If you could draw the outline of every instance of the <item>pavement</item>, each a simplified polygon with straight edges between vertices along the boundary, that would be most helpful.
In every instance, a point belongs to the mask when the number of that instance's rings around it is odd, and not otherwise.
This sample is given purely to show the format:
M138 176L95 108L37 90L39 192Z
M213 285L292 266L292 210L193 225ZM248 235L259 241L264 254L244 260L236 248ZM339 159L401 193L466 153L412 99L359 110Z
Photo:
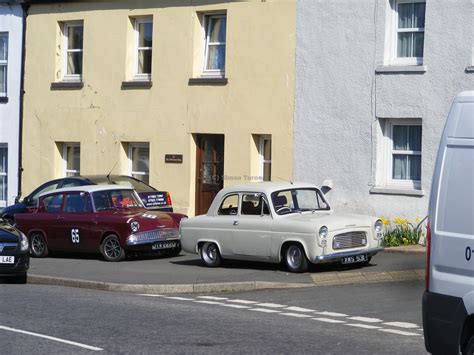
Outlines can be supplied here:
M332 285L405 281L420 281L424 279L425 257L425 246L404 246L403 247L389 248L373 257L369 265L362 267L356 264L345 266L338 264L312 265L308 273L296 274L287 272L282 265L264 263L233 261L226 261L220 268L209 268L202 265L199 256L182 252L178 257L169 258L163 257L148 257L128 259L118 263L105 262L97 255L70 255L64 254L42 259L32 258L27 283L65 286L112 291L142 293L203 293L248 291L264 289L273 289L313 287Z

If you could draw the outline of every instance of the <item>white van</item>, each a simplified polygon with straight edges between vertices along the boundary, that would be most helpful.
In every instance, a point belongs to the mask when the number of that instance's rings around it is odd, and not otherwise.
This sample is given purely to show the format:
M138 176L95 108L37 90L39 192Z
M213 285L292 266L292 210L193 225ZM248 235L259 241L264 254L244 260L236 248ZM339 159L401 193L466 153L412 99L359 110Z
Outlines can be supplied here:
M474 354L474 348L474 91L460 93L455 99L448 116L438 153L432 185L429 209L429 225L427 239L427 261L426 290L423 296L423 324L426 348L429 352L439 354Z

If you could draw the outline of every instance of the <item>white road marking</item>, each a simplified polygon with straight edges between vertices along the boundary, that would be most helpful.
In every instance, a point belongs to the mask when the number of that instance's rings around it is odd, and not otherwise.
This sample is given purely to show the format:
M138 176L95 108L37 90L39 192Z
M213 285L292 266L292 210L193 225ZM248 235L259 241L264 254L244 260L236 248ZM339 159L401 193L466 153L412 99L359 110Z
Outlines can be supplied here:
M373 323L379 323L384 321L382 320L377 318L359 317L349 317L349 319L362 322Z
M33 336L42 338L75 346L94 351L101 351L104 349L96 347L76 342L63 339L50 336L32 332L20 330L20 329L11 328L3 326L0 326L0 330L1 329L8 331L20 333Z
M414 329L419 328L419 325L411 323L401 322L387 322L382 324L386 325L391 326L408 329Z
M380 331L401 335L410 336L423 336L420 334L403 331L398 330L394 329L377 329Z
M349 323L344 325L355 327L366 329L380 329L381 327L371 325L355 323Z
M254 301L245 300L237 299L231 299L227 301L229 302L245 304L255 304L259 302Z
M240 309L247 309L252 307L236 304L224 304L223 302L222 306L233 308Z
M196 300L192 302L198 303L214 305L224 305L224 303L220 302L212 301L198 300L196 301Z
M331 312L323 311L325 312L314 312L320 315L330 316L335 317L348 317L348 315L347 314Z
M251 308L250 311L254 311L266 313L281 313L281 311L265 308Z
M287 312L289 313L279 313L280 315L291 316L289 317L304 318L309 318L312 316L310 315L299 313L293 313Z
M165 297L164 295L154 294L137 294L138 296L153 297Z
M228 300L228 298L224 297L207 296L198 296L198 298L206 299L211 300L217 300L215 301L222 300Z
M194 299L190 298L181 297L177 297L173 296L174 297L168 296L164 296L164 298L169 299L177 300L186 301L194 301Z
M310 318L313 320L322 321L320 322L335 323L346 323L345 321L333 319L321 317L322 318Z
M285 310L287 310L297 312L316 312L316 310L315 310L304 308L292 306L290 307L285 308Z
M272 303L259 303L255 306L263 307L276 308L284 308L288 306L279 304Z

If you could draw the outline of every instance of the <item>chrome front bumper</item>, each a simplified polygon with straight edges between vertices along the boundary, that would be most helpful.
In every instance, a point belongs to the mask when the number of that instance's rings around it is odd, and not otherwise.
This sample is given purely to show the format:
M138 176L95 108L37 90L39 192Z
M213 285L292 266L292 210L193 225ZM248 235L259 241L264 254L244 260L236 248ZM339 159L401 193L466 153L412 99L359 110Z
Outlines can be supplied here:
M375 248L355 251L351 251L335 253L325 255L321 255L314 257L314 262L319 263L317 262L332 261L344 258L342 257L347 257L359 255L366 254L369 256L372 256L384 250L384 248L382 247L377 247Z

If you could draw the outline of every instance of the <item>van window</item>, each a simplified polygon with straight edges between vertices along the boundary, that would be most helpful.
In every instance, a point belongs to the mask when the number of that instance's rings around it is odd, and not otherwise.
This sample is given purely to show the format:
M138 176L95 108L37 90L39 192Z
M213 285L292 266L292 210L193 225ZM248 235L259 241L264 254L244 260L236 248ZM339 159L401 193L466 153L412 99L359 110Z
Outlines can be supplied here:
M474 208L474 190L472 182L474 181L474 147L464 146L447 146L444 161L444 169L441 174L437 217L437 230L461 234L474 234L474 219L472 215Z
M455 131L455 137L462 138L474 138L474 104L470 103L462 103L460 110L459 117Z

